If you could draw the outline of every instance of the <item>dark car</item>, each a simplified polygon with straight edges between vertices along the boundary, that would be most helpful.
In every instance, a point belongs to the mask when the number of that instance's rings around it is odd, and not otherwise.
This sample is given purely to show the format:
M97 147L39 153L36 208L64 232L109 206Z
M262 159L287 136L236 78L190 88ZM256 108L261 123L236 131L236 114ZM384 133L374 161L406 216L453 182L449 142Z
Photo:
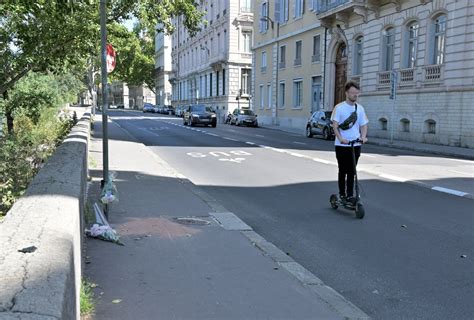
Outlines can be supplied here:
M306 137L313 137L313 135L320 135L327 140L334 139L334 132L332 126L331 116L332 112L330 111L317 111L312 114L307 123L306 128Z
M184 125L193 126L199 124L206 125L210 125L215 128L217 123L217 118L215 112L211 107L205 105L199 104L195 104L197 105L192 105L185 109L184 116Z
M143 107L143 112L146 113L146 112L155 113L155 107L154 105L149 103L145 103Z
M165 112L169 115L175 115L175 109L174 107L170 105L166 105L165 107L167 108L167 112Z

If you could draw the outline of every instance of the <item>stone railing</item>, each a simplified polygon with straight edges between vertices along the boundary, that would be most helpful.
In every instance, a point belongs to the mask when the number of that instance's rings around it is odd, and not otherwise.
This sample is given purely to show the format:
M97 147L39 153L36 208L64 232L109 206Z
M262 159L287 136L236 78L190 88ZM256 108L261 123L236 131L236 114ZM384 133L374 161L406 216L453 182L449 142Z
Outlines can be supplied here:
M79 293L81 282L81 252L83 221L83 213L86 193L88 144L90 128L90 114L86 113L30 184L24 195L16 202L0 225L0 319L79 319Z
M437 82L441 81L442 75L442 65L428 65L430 66L425 66L423 67L424 73L424 81L429 82Z
M378 72L377 75L377 87L380 88L385 88L390 87L391 75L391 71L384 71L382 72Z
M412 85L414 82L415 69L413 68L409 68L407 69L401 69L400 72L400 84L403 85Z

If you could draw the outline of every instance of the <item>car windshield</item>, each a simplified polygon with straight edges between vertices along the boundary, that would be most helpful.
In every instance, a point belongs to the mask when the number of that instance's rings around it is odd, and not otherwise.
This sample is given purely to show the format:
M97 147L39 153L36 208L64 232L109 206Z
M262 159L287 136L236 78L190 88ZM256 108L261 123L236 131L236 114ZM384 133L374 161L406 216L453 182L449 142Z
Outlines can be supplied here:
M202 105L195 105L192 107L192 111L195 112L213 112L212 108L208 106Z
M246 115L253 116L254 114L255 113L251 110L247 109L241 109L240 112L241 115Z

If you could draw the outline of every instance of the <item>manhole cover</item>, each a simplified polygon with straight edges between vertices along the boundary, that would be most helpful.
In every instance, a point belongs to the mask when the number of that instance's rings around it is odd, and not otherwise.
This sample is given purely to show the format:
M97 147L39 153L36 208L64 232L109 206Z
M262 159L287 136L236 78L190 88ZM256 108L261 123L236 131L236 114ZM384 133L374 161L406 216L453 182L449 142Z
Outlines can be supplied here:
M203 219L195 218L175 218L174 220L178 223L186 225L209 225L210 223L210 222Z

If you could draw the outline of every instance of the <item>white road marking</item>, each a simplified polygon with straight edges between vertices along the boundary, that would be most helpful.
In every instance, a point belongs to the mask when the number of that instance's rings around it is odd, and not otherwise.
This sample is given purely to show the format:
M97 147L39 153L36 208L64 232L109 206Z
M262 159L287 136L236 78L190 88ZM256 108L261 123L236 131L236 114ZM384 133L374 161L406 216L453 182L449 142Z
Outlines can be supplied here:
M431 189L433 190L450 194L462 197L469 194L461 191L445 188L436 186Z
M474 176L474 173L462 172L463 171L451 170L447 170L454 173L458 173L460 174Z
M447 159L450 160L460 162L471 164L474 164L474 161L470 160L458 159Z
M289 153L290 155L300 158L305 158L306 156L301 154L290 152Z
M258 134L257 134L254 136L261 137L263 138L265 136Z
M255 145L255 143L251 142L244 142L247 144L251 145Z
M405 182L409 180L404 178L403 178L387 174L379 174L378 176L382 178L399 182Z
M298 142L295 141L292 143L302 145L306 145L306 143Z
M226 140L238 142L239 140L227 137L224 137L222 138Z
M313 158L312 160L316 162L322 163L325 164L332 164L331 162L326 160L317 158Z
M219 135L212 133L205 133L208 135L216 137L219 137Z
M226 161L235 163L239 163L239 164L243 161L247 159L243 158L230 158L232 159L225 158L221 158L218 160L222 161Z

